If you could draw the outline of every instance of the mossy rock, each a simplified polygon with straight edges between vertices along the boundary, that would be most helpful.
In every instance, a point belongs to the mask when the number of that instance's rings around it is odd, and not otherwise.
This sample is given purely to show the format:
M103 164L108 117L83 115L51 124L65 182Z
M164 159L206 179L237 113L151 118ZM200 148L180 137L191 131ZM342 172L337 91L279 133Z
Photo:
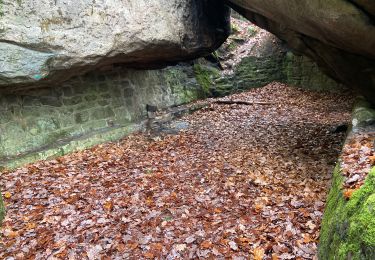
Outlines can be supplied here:
M197 81L201 87L203 92L202 93L203 96L200 98L212 97L210 96L215 96L217 95L213 95L212 90L213 89L215 84L214 83L215 79L219 78L220 76L220 71L217 69L213 67L202 64L196 63L193 68L194 69L195 77Z
M356 260L369 259L375 259L375 166L370 172L363 186L358 190L354 192L351 198L347 201L343 196L342 187L345 178L341 174L339 167L337 166L334 172L332 187L328 197L327 203L322 224L319 248L319 259L351 259Z
M353 113L353 126L356 127L361 127L366 126L373 123L375 120L375 111L374 107L372 107L370 103L363 98L360 98L355 106Z

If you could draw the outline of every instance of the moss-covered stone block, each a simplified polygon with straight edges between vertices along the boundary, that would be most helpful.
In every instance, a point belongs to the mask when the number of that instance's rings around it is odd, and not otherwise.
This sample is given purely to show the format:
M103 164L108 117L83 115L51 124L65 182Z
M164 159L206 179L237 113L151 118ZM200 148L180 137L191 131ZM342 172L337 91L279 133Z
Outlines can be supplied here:
M332 187L329 194L322 224L319 248L319 259L351 259L356 260L369 259L367 260L375 259L375 166L370 172L363 186L358 190L354 192L351 198L347 201L344 197L342 191L342 187L344 179L340 172L340 168L337 166L334 172Z
M204 65L204 64L203 64L198 63L194 64L194 69L195 77L197 81L200 85L202 89L202 96L201 98L209 97L210 96L214 96L212 90L215 86L214 81L215 79L220 77L220 73L219 70L211 66Z
M298 56L289 51L285 54L281 69L284 73L282 82L296 86L312 90L333 92L336 91L341 91L344 87L322 72L317 65L317 64L307 57L303 56Z
M353 111L353 117L352 124L354 128L359 127L363 127L375 122L375 108L371 106L371 104L363 98L359 98L357 102Z

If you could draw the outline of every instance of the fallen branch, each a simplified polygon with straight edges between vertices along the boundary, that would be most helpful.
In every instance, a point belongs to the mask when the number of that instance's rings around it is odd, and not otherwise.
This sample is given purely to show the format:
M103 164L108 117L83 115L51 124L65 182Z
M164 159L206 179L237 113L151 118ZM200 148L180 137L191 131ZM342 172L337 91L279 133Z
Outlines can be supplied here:
M216 100L218 101L214 101L214 103L221 104L232 104L249 105L271 105L275 103L267 102L251 102L236 100Z

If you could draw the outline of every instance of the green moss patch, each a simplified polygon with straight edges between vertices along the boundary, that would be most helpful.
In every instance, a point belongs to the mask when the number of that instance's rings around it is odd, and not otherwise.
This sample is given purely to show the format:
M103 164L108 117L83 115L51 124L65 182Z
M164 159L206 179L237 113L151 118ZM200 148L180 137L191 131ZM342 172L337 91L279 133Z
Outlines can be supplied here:
M219 70L215 69L215 68L197 63L195 63L193 69L194 69L195 77L197 81L200 85L202 89L203 93L202 91L203 96L200 98L205 98L211 96L217 96L212 93L212 91L214 84L214 80L220 76L220 74Z
M0 192L0 227L5 216L5 210L4 203L2 198L1 189Z
M363 186L358 190L354 192L349 201L345 200L342 189L344 178L341 174L339 167L336 167L333 178L332 188L329 194L322 225L319 249L319 255L320 259L375 259L375 166L370 172Z
M4 17L3 4L3 0L0 0L0 19L3 15Z

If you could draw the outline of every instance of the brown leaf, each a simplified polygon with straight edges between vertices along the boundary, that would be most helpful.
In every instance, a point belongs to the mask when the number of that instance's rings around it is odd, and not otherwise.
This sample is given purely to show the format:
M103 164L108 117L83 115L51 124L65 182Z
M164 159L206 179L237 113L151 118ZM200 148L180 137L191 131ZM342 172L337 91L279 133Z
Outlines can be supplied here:
M151 244L151 249L155 251L162 251L163 249L163 244L159 243L155 243Z
M146 252L143 256L148 259L152 259L155 258L154 254L151 252Z
M121 253L125 252L126 248L126 245L122 243L118 244L116 248L118 252L119 251Z
M371 156L370 155L369 159L371 166L375 166L375 155Z
M132 250L136 249L138 247L138 243L130 243L126 245L128 246L127 247Z
M241 237L237 239L237 242L240 244L245 244L243 245L248 244L252 243L252 240L248 238L244 237Z
M212 247L212 243L210 241L206 240L204 241L200 244L200 247L203 249L208 249Z
M110 212L113 210L113 206L114 206L112 201L106 201L103 206L103 209L104 207L105 211Z
M254 260L262 260L265 254L265 250L263 248L259 247L255 248L253 252L254 256Z
M215 208L214 211L216 213L222 213L222 210L219 208Z
M311 239L310 235L308 234L303 234L303 239L304 237L303 242L305 243L309 243L315 240Z
M355 191L355 189L345 189L343 195L346 200L349 200L352 196Z
M36 225L36 223L29 222L31 223L27 223L26 228L28 230L30 230L35 229Z
M263 204L258 203L254 205L256 206L254 207L256 212L258 213L261 212L264 206Z

